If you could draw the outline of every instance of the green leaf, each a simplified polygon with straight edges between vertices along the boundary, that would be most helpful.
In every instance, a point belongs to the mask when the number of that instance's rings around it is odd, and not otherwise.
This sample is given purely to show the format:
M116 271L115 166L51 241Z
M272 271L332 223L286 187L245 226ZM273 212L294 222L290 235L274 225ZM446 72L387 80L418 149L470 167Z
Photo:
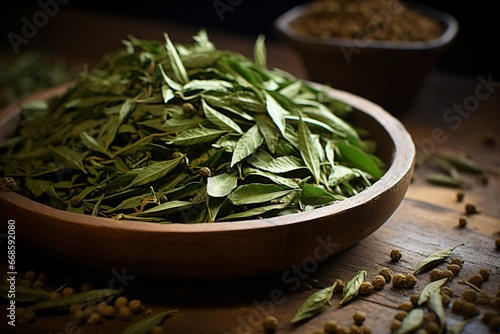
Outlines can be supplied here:
M298 188L298 184L291 179L283 177L280 176L270 172L262 171L261 170L248 167L243 170L243 171L245 178L251 176L256 176L263 177L267 179L276 184L281 185L287 187L291 189L296 189Z
M257 168L273 173L284 173L300 169L306 168L303 163L301 159L291 156L282 156L272 160L268 163L264 163L256 159L252 156L247 159L246 161Z
M261 34L257 37L254 48L254 61L256 65L260 67L265 68L267 67L267 54L265 44L265 35Z
M312 175L316 183L319 184L321 179L320 158L315 146L310 130L304 122L300 120L298 129L299 141L299 147L302 158Z
M245 185L242 185L238 187L232 192L229 194L228 199L235 205L242 205L260 203L267 202L284 196L295 190L291 189L287 189L282 186L271 184L249 184Z
M480 173L485 173L485 169L483 168L474 161L468 158L460 156L455 156L450 154L440 153L436 153L432 156L442 159L446 161L458 169L473 173L482 174Z
M474 321L476 319L474 318L456 322L451 325L449 325L446 331L447 334L461 334L463 331L466 325Z
M440 330L439 333L443 333L443 332L446 327L446 317L440 292L435 290L430 292L429 297L429 298L426 304L429 309L436 315L439 321L440 326Z
M183 85L175 81L168 76L163 67L161 64L158 64L158 68L159 68L163 78L167 84L170 88L176 91L180 91L183 89ZM164 98L165 100L165 95Z
M197 90L210 91L227 92L228 90L233 88L233 84L229 82L224 80L214 79L209 79L205 80L192 80L187 83L183 86L183 91Z
M238 141L234 149L231 161L231 167L240 161L244 159L255 152L259 146L261 146L263 142L263 138L259 130L257 125L253 125L246 133L244 133Z
M310 296L306 300L299 308L291 319L291 323L296 323L303 320L311 318L323 312L327 305L330 301L332 297L335 288L337 284L336 281L333 285L323 289L315 292Z
M141 126L151 128L163 132L183 132L193 128L198 128L200 123L203 122L204 119L198 116L194 116L190 118L171 118L163 121L159 118L150 119L145 121L140 122L136 123Z
M347 182L359 177L359 173L358 173L354 170L352 168L346 167L342 165L335 165L332 169L330 174L328 177L328 186L333 187L344 182Z
M447 249L438 251L430 255L420 262L415 271L415 274L427 271L431 269L441 263L445 261L445 259L449 257L452 251L458 247L465 245L462 243L463 244L458 244L454 246Z
M44 194L48 189L51 185L51 181L45 180L35 179L27 177L26 180L26 185L31 192L37 197L38 197Z
M230 118L211 107L202 99L202 105L205 115L209 121L218 127L222 130L225 130L229 132L233 132L233 131L238 133L243 134L243 132L239 126Z
M102 153L108 156L110 156L110 155L107 149L100 143L94 138L87 133L88 132L82 131L79 135L82 142L87 148L93 151Z
M83 164L83 160L84 154L80 154L66 146L59 146L55 147L50 145L49 148L55 160L56 160L65 166L71 168L81 170L85 175L87 172Z
M258 114L255 116L255 120L258 127L265 140L267 146L270 152L274 154L276 152L276 148L279 140L279 136L273 123L269 116L265 114Z
M358 295L361 284L365 281L367 275L367 271L361 270L348 282L345 285L342 293L343 297L341 301L339 303L340 305L344 305L354 300Z
M77 293L69 296L63 297L53 300L49 300L38 303L27 308L36 311L50 309L59 309L66 308L73 304L83 304L97 301L115 296L121 293L123 290L103 289L97 289L84 292Z
M425 175L425 180L430 183L432 184L454 188L471 188L470 184L465 181L465 180L460 178L452 177L446 175L429 173Z
M15 288L15 296L14 300L17 302L27 302L34 303L49 299L48 298L48 292L40 288L36 288L36 289L18 285ZM10 285L2 285L0 288L0 297L10 301L12 298L9 297Z
M216 175L212 177L207 178L207 192L209 196L216 197L224 197L226 196L237 187L238 178L235 173L221 173L223 174Z
M259 207L240 212L231 214L226 216L219 219L217 220L222 221L233 220L252 217L259 216L265 213L269 212L273 210L279 210L284 208L288 206L288 204L284 203L280 204L273 204Z
M133 214L134 215L138 216L151 215L157 215L159 214L164 215L169 214L176 211L189 208L193 206L192 202L188 201L172 200L174 201L169 201L165 202L145 211Z
M442 278L444 279L437 280L430 283L426 285L426 286L422 291L419 296L417 304L420 305L424 304L429 298L430 293L434 291L439 291L441 286L445 284L448 279L446 278Z
M170 39L167 33L164 33L165 41L166 41L165 45L170 63L175 79L182 84L189 82L189 78L186 70L183 64L176 48Z
M127 188L144 185L160 179L162 178L174 169L181 162L185 160L185 156L180 156L180 157L173 159L165 161L152 164L146 167L136 169L128 172L132 174L137 174L135 178L130 183Z
M268 93L264 91L264 95L266 100L266 108L267 112L282 135L285 136L285 126L286 128L285 115L289 113Z
M416 329L417 328L423 323L424 317L424 310L421 308L413 308L403 320L401 326L394 332L392 333L397 334L402 334L409 333Z
M338 143L337 146L341 153L344 160L350 165L357 168L370 174L375 178L378 179L382 177L382 172L375 162L371 159L369 155L364 152L360 149L354 146L349 143Z
M187 146L210 142L218 138L223 134L227 132L222 130L217 129L201 128L195 128L182 132L171 140L166 143L172 145L183 145Z
M162 324L166 318L178 312L177 310L168 310L155 315L149 316L141 320L137 321L130 325L124 330L122 334L148 334L154 326L158 326Z
M317 206L321 206L330 204L334 202L343 200L346 197L339 195L333 194L322 188L317 186L305 183L302 187L301 199L300 200L303 205Z

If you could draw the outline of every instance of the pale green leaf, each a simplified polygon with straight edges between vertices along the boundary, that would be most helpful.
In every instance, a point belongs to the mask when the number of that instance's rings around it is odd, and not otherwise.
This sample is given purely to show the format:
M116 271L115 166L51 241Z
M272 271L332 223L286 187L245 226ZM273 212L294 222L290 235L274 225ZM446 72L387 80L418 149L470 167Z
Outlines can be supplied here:
M204 99L202 99L202 105L205 115L209 121L221 129L221 130L225 130L229 132L233 132L233 131L238 133L243 134L243 132L239 126L231 119L225 115L208 105Z
M216 197L223 197L227 195L237 187L238 178L235 173L224 173L207 178L207 192L209 196Z
M271 184L249 184L245 185L242 185L233 190L228 196L228 199L235 205L244 205L249 204L262 203L270 201L284 196L295 190L293 189L288 189L282 186Z
M240 161L244 159L252 154L261 146L263 142L263 138L259 130L257 125L253 125L246 133L244 133L238 141L234 149L231 161L231 167Z

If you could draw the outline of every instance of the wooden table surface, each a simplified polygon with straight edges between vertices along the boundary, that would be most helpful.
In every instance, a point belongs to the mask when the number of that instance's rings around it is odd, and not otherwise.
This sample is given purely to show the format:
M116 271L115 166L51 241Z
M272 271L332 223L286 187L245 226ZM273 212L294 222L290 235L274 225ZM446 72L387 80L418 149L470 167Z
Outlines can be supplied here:
M289 320L305 299L319 287L328 286L336 277L348 281L359 269L367 270L369 281L383 267L389 267L395 273L411 273L421 260L431 253L464 242L452 255L465 261L459 276L447 284L459 295L468 287L459 283L484 268L491 268L492 276L482 287L485 292L496 295L500 287L500 251L495 249L495 239L500 237L500 179L492 175L486 185L474 175L462 174L474 185L465 191L464 202L456 202L457 189L427 184L423 175L436 170L420 162L415 171L414 179L401 205L390 219L377 231L355 246L321 263L315 271L300 270L300 264L290 270L265 276L231 280L201 281L188 281L157 279L127 275L126 268L112 268L107 272L90 272L84 268L71 267L57 259L48 258L29 249L29 245L17 245L17 259L19 275L28 270L46 271L51 274L53 287L67 280L88 279L98 287L123 286L128 299L140 299L153 313L173 309L179 312L164 322L163 326L167 333L235 333L262 333L262 314L272 314L279 320L278 333L312 333L321 330L325 321L335 319L342 325L351 326L354 311L365 311L367 318L365 324L372 328L373 333L389 333L390 325L399 305L430 282L428 273L419 274L416 287L412 289L396 289L388 284L383 290L358 299L342 308L338 306L339 295L334 295L332 303L322 314L299 326L292 327ZM397 115L413 136L419 153L419 163L426 154L438 151L448 151L469 156L484 167L500 169L500 87L493 85L489 87L492 91L487 98L479 99L477 87L489 78L469 78L433 72L412 109ZM33 46L42 45L51 53L65 57L69 63L95 62L101 53L119 46L108 41L118 41L129 32L135 31L137 37L159 39L164 31L169 31L175 40L186 43L196 31L197 27L185 27L163 22L146 22L122 18L109 18L93 15L93 25L83 32L81 24L87 20L90 14L67 10L55 18L33 42ZM7 325L5 302L1 301L0 333L119 333L131 323L115 319L105 319L98 327L87 324L72 328L72 317L64 313L37 317L34 323L13 327ZM284 46L272 43L268 48L269 63L301 77L306 77L298 59ZM253 45L252 38L216 31L211 36L218 47L231 49L250 55ZM472 101L479 101L466 116L447 123L444 117L449 108ZM458 228L458 218L464 215L464 203L473 203L482 213L468 217L468 225L464 228ZM464 333L488 333L488 328L477 318L465 327ZM1 239L2 245L0 272L7 273L5 236ZM389 253L394 248L400 249L403 255L400 262L390 262ZM447 308L446 314L450 323L462 320L462 316L453 313ZM488 146L481 142L487 133L496 140L496 146ZM308 282L315 287L309 291L304 283L298 287L300 281ZM132 321L140 320L146 315L135 315ZM494 307L480 305L482 311Z

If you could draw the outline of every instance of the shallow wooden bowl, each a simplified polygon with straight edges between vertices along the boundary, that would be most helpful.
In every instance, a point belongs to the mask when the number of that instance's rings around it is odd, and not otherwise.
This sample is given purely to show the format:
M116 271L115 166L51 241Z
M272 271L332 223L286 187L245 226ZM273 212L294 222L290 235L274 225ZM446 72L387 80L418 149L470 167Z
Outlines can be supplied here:
M355 125L368 129L379 145L377 154L389 167L384 176L372 186L359 194L343 201L307 212L272 218L230 222L199 224L166 224L120 221L62 211L36 202L8 190L0 191L0 211L2 230L6 231L8 220L15 220L16 242L52 257L91 269L102 271L123 270L128 274L174 278L225 278L251 276L284 271L295 265L309 271L326 258L356 244L381 227L399 206L409 185L414 168L415 148L411 137L399 121L379 106L367 100L344 91L330 89L331 95L355 108L350 121ZM19 106L11 106L0 112L0 137L12 136L18 124L20 111ZM32 96L29 100L47 99L63 93L66 87L62 86Z

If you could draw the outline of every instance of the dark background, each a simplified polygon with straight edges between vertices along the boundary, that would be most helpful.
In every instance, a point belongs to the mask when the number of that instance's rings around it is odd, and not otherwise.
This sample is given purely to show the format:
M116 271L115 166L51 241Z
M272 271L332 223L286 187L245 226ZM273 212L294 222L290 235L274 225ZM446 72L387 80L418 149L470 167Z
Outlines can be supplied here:
M223 0L217 1L232 7L224 13L222 21L214 8L215 0L187 0L152 1L148 0L128 2L115 2L72 0L67 4L59 6L62 11L66 7L89 10L116 15L130 16L155 20L167 20L212 29L225 30L254 37L260 33L265 33L268 39L276 39L272 26L275 19L285 11L297 5L309 2L305 0ZM498 60L500 56L499 51L494 50L499 39L500 27L496 13L493 7L494 1L479 0L462 2L453 1L415 0L411 2L425 5L449 13L457 19L460 25L459 35L452 46L445 53L438 63L437 68L442 70L471 76L488 75L492 73L495 78L499 78L499 72ZM33 11L28 8L38 6L36 1L24 1L11 1L3 7L0 16L0 26L2 30L2 40L0 46L8 45L7 32L12 31L18 31L21 24L19 14L25 12L28 17Z

